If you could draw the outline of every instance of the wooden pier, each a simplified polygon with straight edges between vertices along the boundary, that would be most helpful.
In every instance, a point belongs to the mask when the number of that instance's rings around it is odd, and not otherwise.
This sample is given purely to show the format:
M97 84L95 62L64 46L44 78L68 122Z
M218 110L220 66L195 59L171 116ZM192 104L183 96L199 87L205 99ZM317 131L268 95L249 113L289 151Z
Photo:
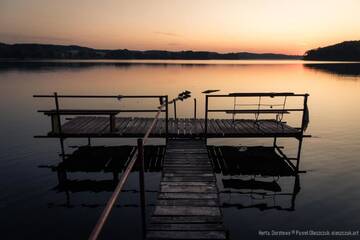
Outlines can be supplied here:
M227 95L205 95L205 110L203 119L196 119L196 99L194 103L194 118L176 118L176 101L185 99L190 97L190 91L183 91L178 97L168 102L168 96L129 96L119 95L115 96L73 95L34 95L43 98L54 98L55 109L37 111L51 117L51 129L47 134L34 137L53 138L59 138L63 160L65 159L64 140L68 138L87 138L89 146L92 138L138 138L137 147L133 149L131 156L120 164L111 169L125 168L115 188L90 236L91 240L97 239L130 173L137 166L139 170L139 183L143 233L143 238L150 239L228 239L228 235L223 225L222 211L219 202L219 193L216 183L215 171L225 174L233 174L254 172L267 174L294 175L299 174L299 162L303 137L310 137L303 134L309 122L309 113L307 105L308 94L282 93L231 93ZM149 138L166 138L166 147L159 192L157 202L149 224L145 223L145 176L144 146ZM261 149L266 157L261 157L263 168L267 171L258 171L253 162L243 161L241 166L226 162L234 156L241 157L245 160L254 151L258 152L259 148L252 148L244 154L217 155L223 150L217 147L210 148L209 153L206 144L208 138L273 138L273 144L272 149ZM159 101L159 105L152 109L60 109L59 98L119 99L150 99ZM277 143L277 138L296 138L299 144L296 157L287 158ZM234 103L232 109L209 108L209 100L215 98L234 98ZM283 119L284 115L299 111L302 115L300 126L290 126ZM286 99L292 97L302 98L302 108L286 108ZM123 117L123 113L157 113L153 118L139 117ZM275 163L279 163L279 156L275 154L275 149L286 162L279 165L279 169L269 169L269 159ZM229 186L234 185L238 186L259 184L253 181L248 182L240 181L224 181ZM112 161L105 157L104 164L95 169L107 170ZM282 104L276 103L262 103L263 99L281 98ZM223 114L227 117L221 119L208 117L210 113ZM243 104L243 98L258 99L257 103ZM174 105L174 118L169 118L169 105ZM64 162L63 168L76 169L76 165ZM230 153L239 150L227 149ZM247 116L237 118L236 115ZM240 104L237 98L242 98ZM232 114L232 120L227 116ZM212 155L212 162L208 157Z
M185 140L169 140L165 155L162 178L156 206L147 229L146 239L226 239L226 235L224 227L222 223L222 215L219 203L218 189L216 185L216 178L210 162L205 142L201 140L183 139Z

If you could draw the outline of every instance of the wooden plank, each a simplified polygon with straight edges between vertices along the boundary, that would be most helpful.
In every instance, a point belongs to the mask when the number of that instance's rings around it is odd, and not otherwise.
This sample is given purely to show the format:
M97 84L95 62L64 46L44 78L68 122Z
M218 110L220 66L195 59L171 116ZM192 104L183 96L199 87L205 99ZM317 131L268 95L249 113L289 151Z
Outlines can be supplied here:
M217 135L220 136L224 136L224 134L220 128L219 128L214 119L209 119L208 124L208 129L212 129L212 132Z
M147 239L226 239L226 235L224 231L148 231L147 234Z
M84 123L80 126L77 128L77 133L87 133L88 127L89 129L90 123L91 125L93 121L93 117L86 117Z
M171 193L171 192L175 193L179 192L194 193L216 193L217 191L216 187L214 186L209 185L207 186L190 186L184 185L180 186L162 185L161 184L160 191L164 193L166 192Z
M220 208L218 207L209 207L189 206L156 206L153 215L174 216L221 216Z
M216 199L168 199L164 200L162 199L158 199L156 204L159 205L164 206L212 206L214 207L219 206L219 201Z
M224 230L224 227L220 224L215 223L205 224L185 224L177 223L173 224L165 223L163 224L150 224L148 227L149 230L171 231L195 231L193 230L202 231L220 231Z
M86 124L89 119L84 117L77 117L71 120L70 120L62 126L62 131L68 133L75 133L79 132L79 130L82 126ZM70 125L68 129L67 125Z
M157 223L162 224L171 223L175 224L176 223L191 223L195 224L204 223L220 223L222 222L222 218L219 216L152 216L150 220L151 223Z
M207 182L205 179L213 179L214 175L213 173L203 173L199 174L189 173L173 173L175 172L167 173L165 172L163 175L163 177L181 177L198 177L193 179L204 179L204 181L205 182ZM184 180L181 179L177 181L183 182L187 179L184 178ZM163 181L167 181L165 180L167 179L163 178ZM172 180L173 182L175 178Z
M221 119L215 119L215 123L216 123L223 133L225 135L231 135L233 134L233 130L230 128L228 127L230 126L226 126Z
M118 133L123 136L124 132L128 126L129 122L130 124L131 118L116 118L116 123L117 133Z
M205 193L207 194L199 193L168 193L166 192L162 193L162 192L158 194L158 199L218 199L218 195L215 193Z
M131 118L128 124L124 130L122 134L124 135L128 135L131 134L134 128L134 126L136 122L136 118Z

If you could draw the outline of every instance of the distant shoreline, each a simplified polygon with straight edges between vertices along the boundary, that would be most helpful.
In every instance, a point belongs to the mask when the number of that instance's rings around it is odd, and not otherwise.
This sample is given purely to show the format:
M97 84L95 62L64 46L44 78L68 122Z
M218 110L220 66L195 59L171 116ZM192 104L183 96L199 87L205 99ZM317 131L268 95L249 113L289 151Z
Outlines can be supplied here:
M294 60L315 61L338 62L360 62L360 41L346 41L337 44L320 48L309 50L303 56L297 55L291 55L272 53L231 52L227 53L222 53L207 51L194 51L190 50L182 51L150 50L136 50L120 49L116 50L98 49L91 48L73 45L59 45L31 43L21 44L10 44L0 43L0 60L6 59L13 60L28 60L32 61L39 60L43 61L58 60L110 60L122 60L126 61L141 60L155 61L156 60L187 60L191 61L208 60L219 60L223 61L232 60Z
M305 64L359 64L360 61L351 61L329 60L321 60L299 59L109 59L105 59L93 58L95 59L87 58L80 59L72 58L58 58L60 59L54 58L0 58L0 62L36 62L61 62L88 63L124 63L159 63L173 63L192 64L198 62L199 64L207 62L211 63L212 61L215 64L223 62L227 62L229 63L237 61L256 62L260 61L269 62L302 62Z
M10 44L0 43L0 59L60 59L73 60L71 59L86 60L90 59L95 60L101 59L108 60L299 60L303 58L303 56L297 55L291 55L271 53L232 52L228 53L222 53L206 51L194 51L190 50L182 51L150 50L143 51L123 49L115 50L96 49L72 45L68 46L64 45L38 44Z

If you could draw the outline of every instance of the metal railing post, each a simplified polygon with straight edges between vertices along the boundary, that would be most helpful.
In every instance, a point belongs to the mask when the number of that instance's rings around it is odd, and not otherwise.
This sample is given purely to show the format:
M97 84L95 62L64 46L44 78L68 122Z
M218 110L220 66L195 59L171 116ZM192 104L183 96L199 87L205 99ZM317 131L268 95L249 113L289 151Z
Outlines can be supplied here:
M166 117L165 121L166 125L165 127L166 133L166 145L168 141L168 105L169 107L168 102L168 94L166 97L166 114L165 118Z
M197 101L195 97L194 99L194 118L196 121L197 109Z
M299 172L299 168L301 153L303 139L303 135L305 127L305 111L309 111L305 108L307 108L307 104L308 96L310 95L306 94L304 95L303 110L302 118L301 131L301 135L298 139L299 142L297 156L296 168L297 172Z
M176 106L176 101L173 101L174 111L174 118L176 121L177 117Z
M63 161L65 160L65 156L64 139L62 138L62 134L61 119L59 109L59 102L57 92L54 92L54 96L56 111L56 117L52 119L52 129L54 132L56 128L57 129L60 136L59 140L60 140L61 153L61 157Z
M300 137L298 140L299 142L297 156L296 161L297 159L296 166L296 171L299 172L299 167L301 155L301 151L302 147L303 137Z
M208 95L206 95L205 104L205 134L204 132L205 136L205 142L207 141L207 137L208 125Z
M302 119L301 130L302 134L303 134L305 126L305 113L307 106L308 94L306 94L304 95L303 110Z
M61 124L61 120L59 110L59 102L57 92L54 92L54 96L56 111L56 117L58 126L56 126L58 129L60 135L62 133ZM55 127L54 125L53 127Z
M143 239L145 239L146 233L146 218L145 201L146 203L145 196L145 186L144 179L145 181L144 172L144 150L143 141L140 137L137 141L138 154L137 159L139 170L139 178L140 198L141 213L142 223L142 229Z

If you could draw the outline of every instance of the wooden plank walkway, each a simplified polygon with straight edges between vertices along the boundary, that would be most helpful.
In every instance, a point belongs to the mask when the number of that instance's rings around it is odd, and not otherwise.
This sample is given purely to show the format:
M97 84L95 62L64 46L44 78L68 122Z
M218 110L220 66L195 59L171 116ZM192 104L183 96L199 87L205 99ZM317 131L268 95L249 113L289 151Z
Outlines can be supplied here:
M62 125L62 132L64 137L143 137L146 131L151 124L153 118L116 118L115 123L115 131L111 132L109 125L109 118L105 117L87 116L79 116L69 120ZM301 130L291 127L285 123L277 122L274 120L261 120L257 121L249 119L239 119L234 122L230 119L208 119L208 132L207 137L225 138L228 137L297 137L301 135ZM185 138L204 137L205 123L204 119L169 119L168 126L168 138ZM159 119L155 127L149 137L166 137L166 130L165 119ZM59 135L51 132L44 137L58 137Z
M147 230L146 239L226 239L226 233L222 221L222 213L219 204L218 190L216 184L216 178L213 172L206 146L204 141L188 139L184 140L169 140L165 155L162 177L157 202Z

